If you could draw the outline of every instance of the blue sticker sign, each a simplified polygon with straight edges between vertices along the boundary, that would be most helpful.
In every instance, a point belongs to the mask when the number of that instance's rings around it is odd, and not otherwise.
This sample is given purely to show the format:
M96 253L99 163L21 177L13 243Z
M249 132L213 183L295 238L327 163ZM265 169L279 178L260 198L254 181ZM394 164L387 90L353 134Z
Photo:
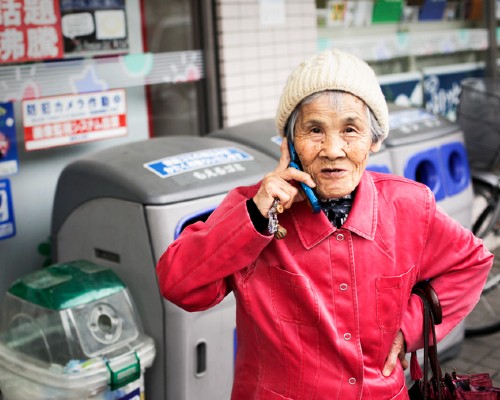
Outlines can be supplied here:
M6 239L11 237L15 235L15 225L14 216L10 186L10 183L8 179L0 180L0 240Z
M18 156L16 134L13 103L0 103L0 176L4 176L14 174L18 172Z
M145 163L144 167L154 173L161 178L165 178L184 173L204 168L220 165L244 161L248 161L253 160L253 156L239 149L231 147L225 147L223 148L218 148L206 149L188 153L185 153Z

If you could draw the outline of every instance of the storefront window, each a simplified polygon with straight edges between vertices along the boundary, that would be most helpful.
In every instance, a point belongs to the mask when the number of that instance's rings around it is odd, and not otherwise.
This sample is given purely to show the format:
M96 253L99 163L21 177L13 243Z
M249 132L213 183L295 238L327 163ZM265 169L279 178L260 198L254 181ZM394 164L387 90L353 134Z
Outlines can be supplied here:
M167 53L178 59L176 66L179 71L164 71L168 73L172 72L182 74L186 73L182 68L189 68L194 55L187 51L199 50L195 46L195 29L192 18L193 12L191 2L179 0L170 1L158 0L147 0L144 6L146 29L146 50L154 54ZM195 80L190 82L168 83L159 82L151 85L148 88L152 135L156 137L172 135L202 135L199 122L198 109L199 81ZM201 71L192 71L193 76L203 72ZM196 75L192 79L198 79Z
M51 209L58 178L65 167L80 157L107 148L167 135L201 136L210 130L206 116L209 109L217 110L217 101L208 98L206 88L215 78L207 78L206 41L215 36L202 21L211 21L210 16L196 8L211 10L212 3L199 0L0 0L0 252L4 269L0 285L0 295L5 292L7 284L23 273L51 263L50 253ZM208 53L214 60L214 50Z
M49 0L37 9L35 3L24 0L14 0L9 9L0 1L0 74L3 84L0 102L21 102L25 100L61 96L61 102L86 101L79 94L103 92L116 89L125 90L127 134L137 129L147 136L188 135L204 135L208 129L201 114L207 102L204 98L205 63L201 37L202 21L200 2L181 0L107 0L103 2L88 0ZM72 139L62 144L73 144L112 136L93 135L93 127L98 121L93 121L92 128L84 140L79 130L77 141L73 131L62 135ZM74 117L71 109L64 115L51 112L46 119L49 124L56 119L67 122ZM59 145L58 140L51 140L45 148ZM136 121L147 128L133 127L131 121Z

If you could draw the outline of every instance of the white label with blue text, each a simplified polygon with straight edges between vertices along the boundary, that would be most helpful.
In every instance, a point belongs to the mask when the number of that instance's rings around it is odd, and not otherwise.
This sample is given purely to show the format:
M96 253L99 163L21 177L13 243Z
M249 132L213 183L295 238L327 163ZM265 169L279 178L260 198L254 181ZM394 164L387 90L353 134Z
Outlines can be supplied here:
M180 154L173 156L145 163L144 167L162 178L165 178L184 173L209 167L220 165L253 160L253 156L239 149L232 147L206 149L193 152Z

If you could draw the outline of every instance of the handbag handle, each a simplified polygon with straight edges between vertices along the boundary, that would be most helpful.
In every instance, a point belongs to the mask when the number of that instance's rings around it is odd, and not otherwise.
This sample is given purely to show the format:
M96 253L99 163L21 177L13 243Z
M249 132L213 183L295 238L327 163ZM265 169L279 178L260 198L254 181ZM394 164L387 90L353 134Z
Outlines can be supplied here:
M441 385L442 374L437 355L437 343L435 329L435 325L442 323L442 308L436 293L428 281L423 281L416 284L412 289L412 293L418 296L422 299L424 311L424 383L424 400L428 398L428 393L429 385L428 374L429 360L430 362L432 371L437 383L438 399L441 400L443 396ZM429 345L429 337L431 333L433 344Z
M442 308L438 297L435 291L431 285L428 281L421 281L416 284L412 289L412 293L418 295L422 300L427 302L433 315L435 325L441 324L442 320Z

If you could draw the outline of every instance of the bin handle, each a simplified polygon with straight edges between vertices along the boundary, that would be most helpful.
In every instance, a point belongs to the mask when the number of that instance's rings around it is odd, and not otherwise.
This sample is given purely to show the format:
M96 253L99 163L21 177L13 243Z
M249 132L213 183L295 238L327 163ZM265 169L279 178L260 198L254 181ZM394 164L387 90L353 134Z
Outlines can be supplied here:
M109 361L106 361L106 366L110 373L110 386L111 392L126 385L140 378L141 374L140 360L136 352L134 351L135 360L132 364L114 372Z

